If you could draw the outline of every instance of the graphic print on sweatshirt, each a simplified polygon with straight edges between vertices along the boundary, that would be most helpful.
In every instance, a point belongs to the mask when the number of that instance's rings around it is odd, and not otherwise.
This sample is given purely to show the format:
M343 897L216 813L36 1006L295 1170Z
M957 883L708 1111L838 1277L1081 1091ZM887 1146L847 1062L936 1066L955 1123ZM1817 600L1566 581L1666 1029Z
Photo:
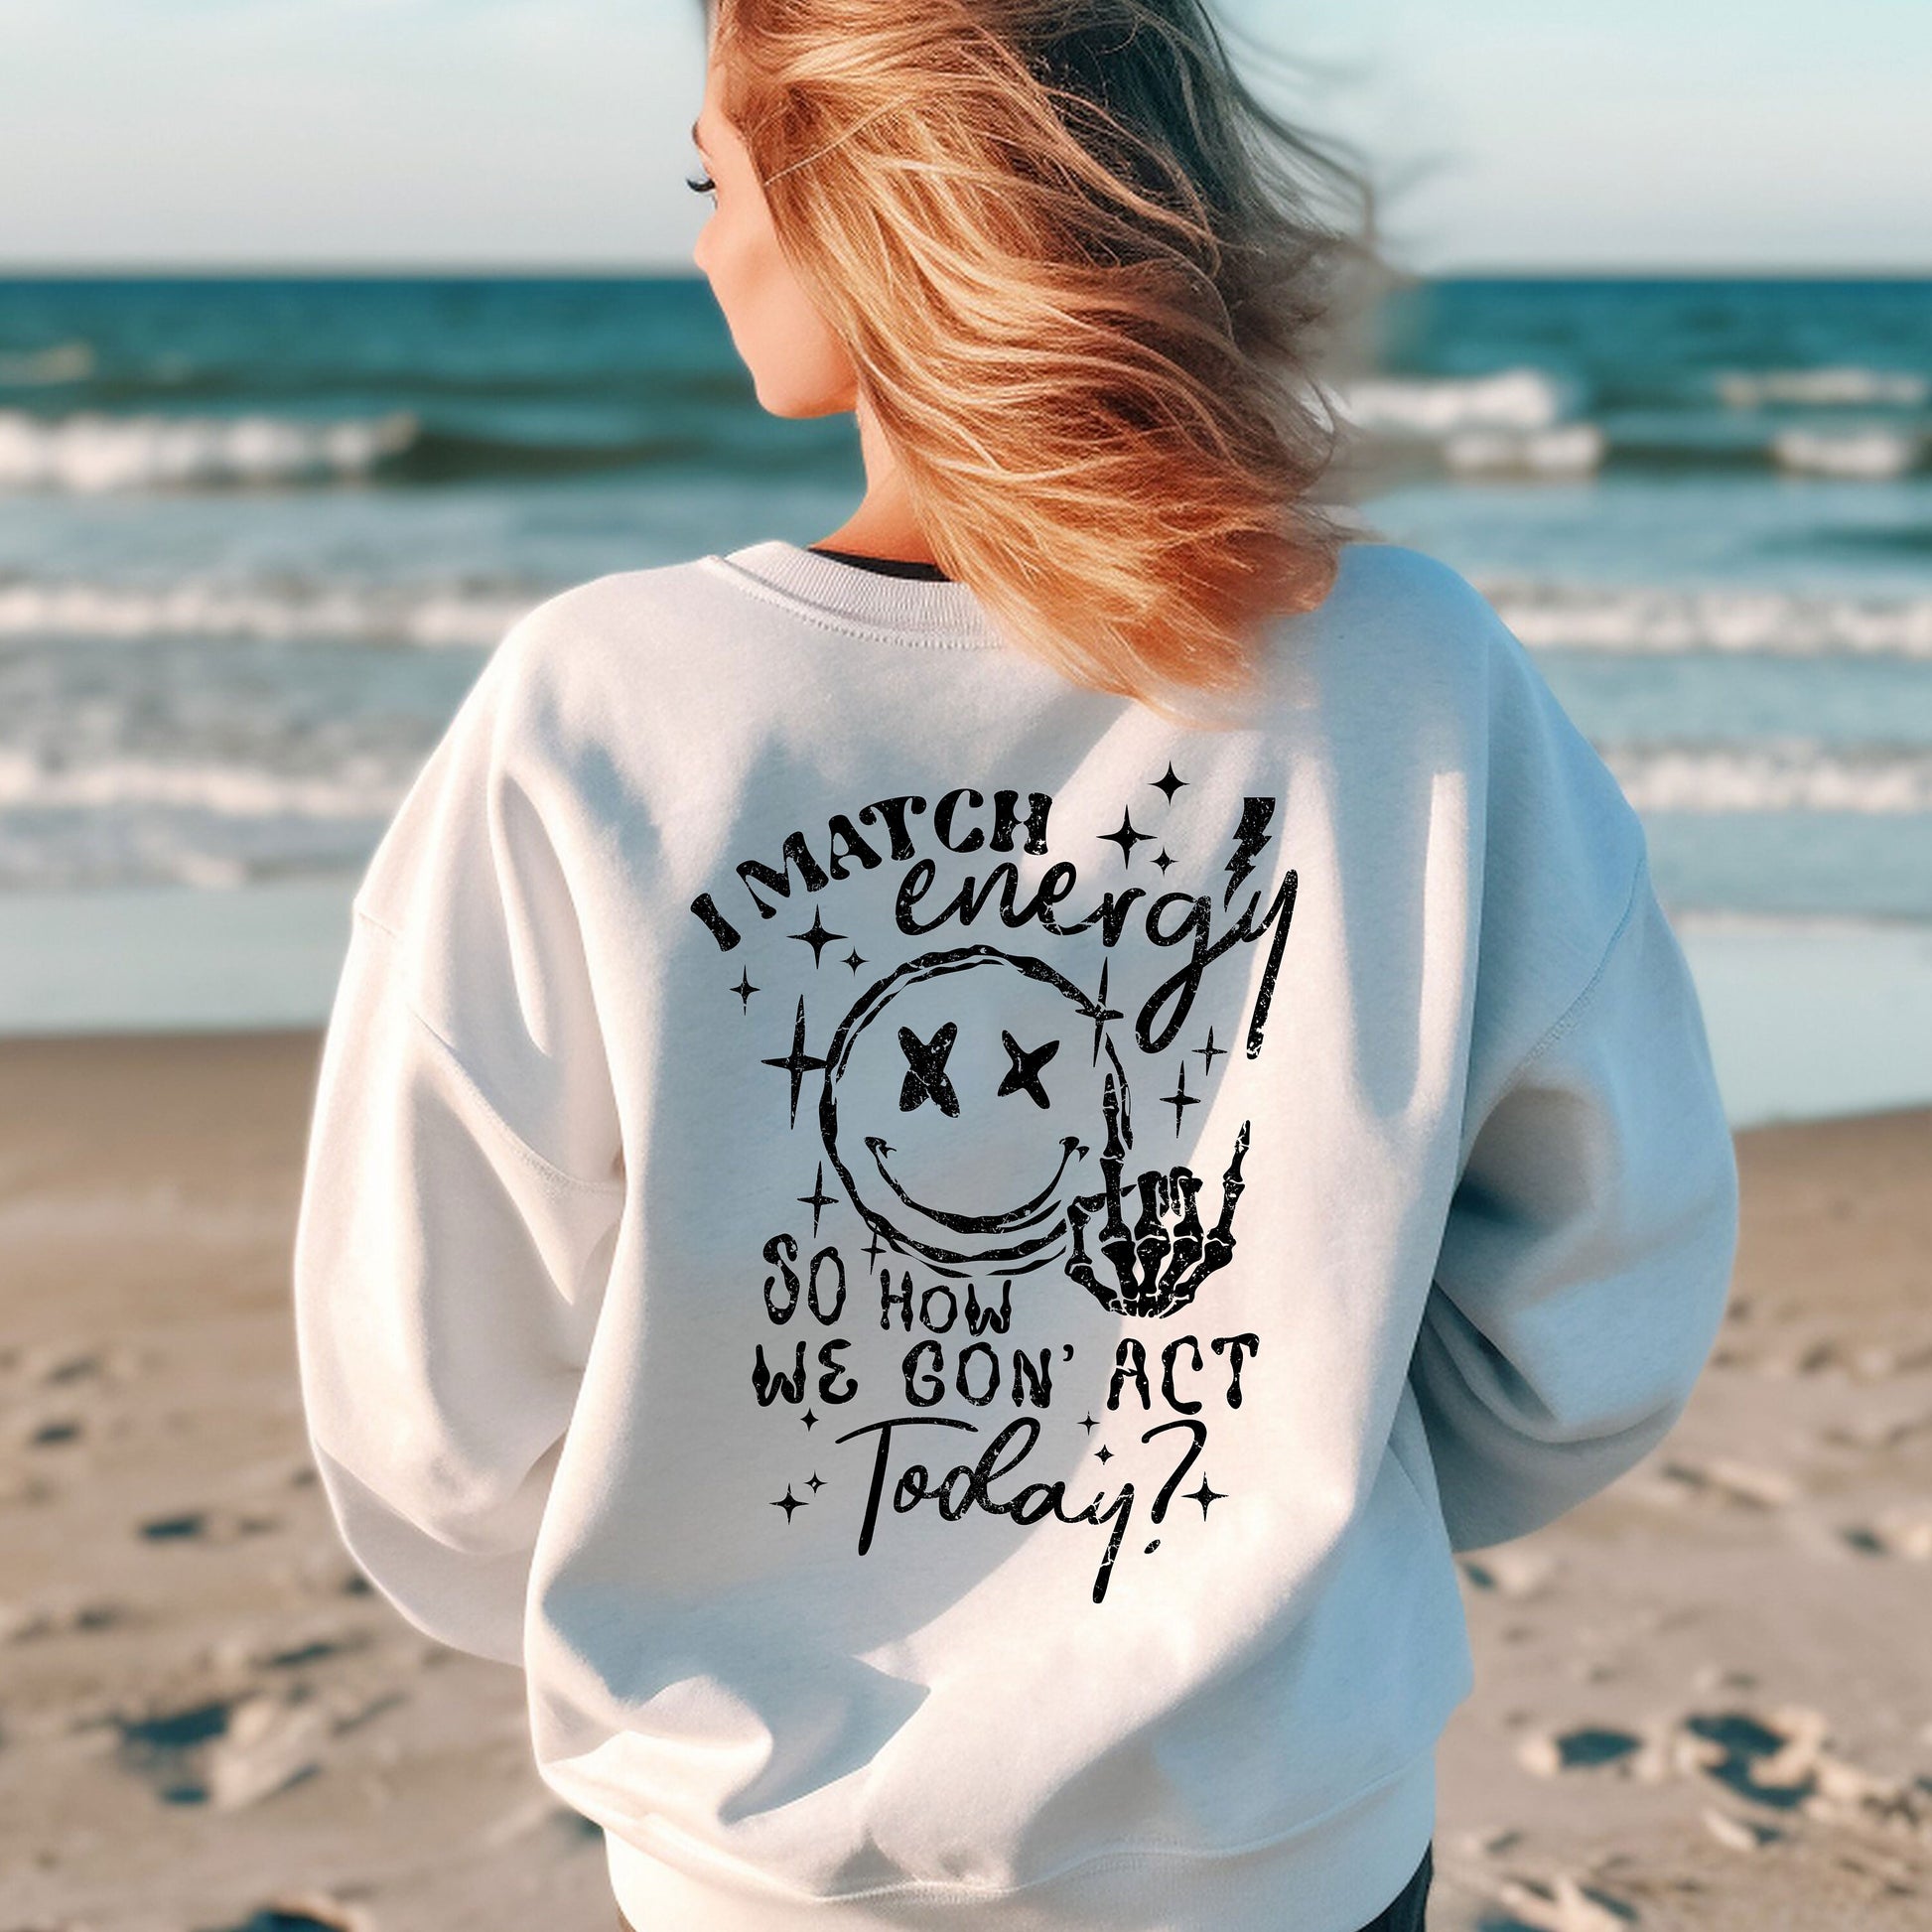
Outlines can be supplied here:
M831 1423L832 1441L798 1447L798 1473L757 1504L782 1535L798 1511L848 1507L861 1558L895 1515L959 1521L970 1512L1104 1531L1091 1596L1101 1603L1140 1500L1131 1476L1088 1497L1073 1477L1029 1480L1025 1465L1047 1428L1135 1425L1149 1527L1159 1530L1178 1496L1208 1510L1222 1496L1205 1475L1210 1406L1238 1409L1260 1336L1214 1323L1214 1285L1240 1246L1252 1122L1203 1136L1190 1116L1210 1102L1224 1061L1255 1061L1263 1050L1296 900L1296 871L1270 884L1279 800L1250 794L1213 839L1171 837L1188 782L1170 764L1112 831L1073 835L1047 792L971 788L870 799L732 867L733 878L694 898L690 909L741 971L719 991L736 1012L797 1177L798 1226L748 1237L759 1258L766 1335L755 1342L744 1388L759 1425L805 1437ZM1182 883L1168 843L1215 853L1211 876ZM856 1367L851 1349L896 1334L894 1357ZM1113 1318L1104 1355L1091 1346L1095 1313ZM1099 1440L1091 1457L1104 1479L1116 1452Z

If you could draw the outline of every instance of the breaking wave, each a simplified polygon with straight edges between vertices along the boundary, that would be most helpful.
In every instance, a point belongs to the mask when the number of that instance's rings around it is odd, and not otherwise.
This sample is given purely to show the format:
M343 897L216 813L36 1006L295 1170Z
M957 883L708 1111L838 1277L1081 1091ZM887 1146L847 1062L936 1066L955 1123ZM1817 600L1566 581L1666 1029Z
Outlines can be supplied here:
M1675 589L1645 587L1578 588L1487 578L1477 584L1521 641L1532 647L1638 653L1710 651L1756 652L1791 656L1893 655L1932 660L1932 597L1871 598L1766 590Z
M281 587L185 582L164 586L0 581L0 638L80 638L131 642L181 637L240 641L393 642L428 647L489 647L547 594L541 587L467 590L461 587Z
M1724 371L1714 379L1718 395L1727 407L1751 410L1769 405L1836 407L1849 406L1922 406L1932 395L1932 379L1912 371L1877 369L1853 364L1821 367Z
M336 480L368 476L382 461L410 448L420 433L419 419L405 411L374 419L315 423L258 415L223 418L113 416L90 411L51 421L7 410L0 413L0 492L47 491L82 494L161 488Z
M1654 742L1597 747L1632 806L1643 813L1786 813L1932 814L1932 752L1876 746L1826 746L1810 739L1760 739L1749 745Z
M733 455L694 435L639 435L606 441L540 442L431 427L415 410L395 410L379 416L317 421L261 414L221 416L113 415L93 410L54 419L0 409L0 493L42 492L83 494L369 482L429 484L488 477L564 476L703 458L729 467Z

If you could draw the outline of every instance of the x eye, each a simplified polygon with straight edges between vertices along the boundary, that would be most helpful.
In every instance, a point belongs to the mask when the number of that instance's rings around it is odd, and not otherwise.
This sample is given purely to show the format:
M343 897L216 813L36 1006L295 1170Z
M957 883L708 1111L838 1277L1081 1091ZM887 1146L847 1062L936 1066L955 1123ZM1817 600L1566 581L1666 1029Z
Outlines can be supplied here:
M1024 1048L1010 1033L1003 1031L1002 1039L1012 1062L997 1091L1000 1097L1025 1091L1041 1110L1051 1105L1040 1079L1040 1071L1057 1052L1061 1041L1054 1039L1033 1049Z
M927 1040L922 1041L910 1028L900 1027L897 1037L907 1064L898 1101L900 1112L911 1112L930 1099L943 1115L957 1117L961 1108L952 1083L946 1072L946 1061L958 1035L957 1023L947 1022Z

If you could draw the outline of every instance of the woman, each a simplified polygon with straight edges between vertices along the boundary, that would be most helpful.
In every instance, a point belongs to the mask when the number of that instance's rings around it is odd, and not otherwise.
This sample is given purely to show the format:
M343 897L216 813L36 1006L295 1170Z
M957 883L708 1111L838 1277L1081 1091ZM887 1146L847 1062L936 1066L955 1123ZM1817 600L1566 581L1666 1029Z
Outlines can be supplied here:
M502 640L398 812L363 881L319 1080L294 1269L314 1452L347 1546L404 1615L445 1642L524 1667L542 1775L606 1835L619 1907L635 1928L1067 1927L1333 1932L1420 1927L1432 1868L1435 1739L1471 1682L1452 1553L1522 1535L1611 1481L1666 1434L1715 1340L1735 1248L1736 1173L1692 980L1650 885L1642 826L1497 615L1454 570L1404 547L1346 540L1310 499L1327 453L1301 363L1338 238L1307 215L1281 158L1314 155L1244 92L1196 0L724 0L697 134L717 206L696 252L770 412L858 411L869 487L836 533L605 577L546 602Z

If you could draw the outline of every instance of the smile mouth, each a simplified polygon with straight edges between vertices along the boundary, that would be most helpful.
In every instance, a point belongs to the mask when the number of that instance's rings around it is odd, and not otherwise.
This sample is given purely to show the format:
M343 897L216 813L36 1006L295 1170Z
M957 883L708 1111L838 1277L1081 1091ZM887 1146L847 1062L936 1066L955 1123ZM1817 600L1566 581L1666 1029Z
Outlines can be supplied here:
M886 1158L895 1151L881 1136L868 1136L865 1142L882 1179L901 1203L939 1225L961 1232L990 1233L1025 1228L1055 1210L1059 1187L1069 1163L1088 1152L1075 1135L1062 1138L1059 1162L1047 1183L1029 1201L999 1214L969 1215L930 1206L909 1194L886 1165Z

